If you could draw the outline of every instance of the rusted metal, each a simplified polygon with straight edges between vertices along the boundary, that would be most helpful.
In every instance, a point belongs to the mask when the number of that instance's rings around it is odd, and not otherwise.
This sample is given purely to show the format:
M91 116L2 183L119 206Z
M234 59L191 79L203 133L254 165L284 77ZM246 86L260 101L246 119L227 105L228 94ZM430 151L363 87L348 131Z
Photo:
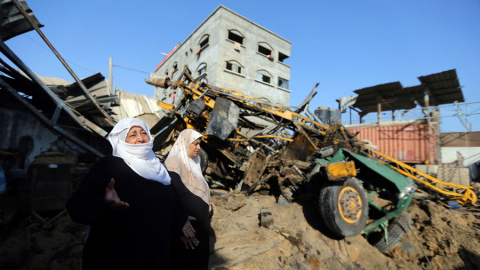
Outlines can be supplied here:
M237 129L238 123L239 113L239 109L237 105L230 101L224 98L220 97L216 99L214 110L213 108L206 130L206 134L215 136L221 139L221 140L225 140L233 131Z
M315 150L310 141L302 134L298 134L293 140L286 148L286 150L281 153L281 158L288 160L293 160L306 161L308 157L312 155L313 154Z
M80 116L79 117L79 118L83 123L86 126L102 136L105 137L108 135L108 132L107 132L100 128L92 122L85 118L86 117Z
M164 75L162 75L160 76L153 73L150 74L150 78L149 80L145 79L145 82L151 85L163 88L165 88L169 86L170 79L168 76Z
M332 233L339 236L353 236L363 232L367 235L372 232L381 231L389 221L407 209L413 198L416 187L413 183L412 171L399 171L370 154L367 142L363 142L338 122L332 125L324 125L308 114L308 102L314 94L310 95L296 112L281 106L266 103L262 100L213 86L192 78L186 66L181 77L177 81L169 82L169 87L179 87L182 91L181 102L167 113L175 116L179 129L170 129L172 138L186 127L195 129L203 135L202 146L209 159L206 177L210 183L221 182L223 188L229 189L235 192L242 191L249 193L268 190L272 193L278 195L278 203L282 204L293 201L304 189L308 189L319 201L319 210L325 224ZM157 142L156 136L154 143L154 151L168 148L163 145L170 144L174 141L170 136L168 142ZM387 206L376 205L374 201L368 200L367 195L372 198L377 197L389 202ZM401 164L399 160L391 159L394 164ZM194 105L202 99L202 106ZM375 214L369 217L369 208ZM473 201L464 197L465 203ZM467 192L466 197L471 196L471 192ZM165 123L171 128L172 124Z
M249 166L245 173L244 182L244 184L251 186L254 183L261 179L261 177L263 174L266 168L268 163L265 161L267 160L266 155L259 151L256 151L250 158L248 161Z
M437 140L434 134L436 133L433 125L429 126L424 124L411 123L388 126L354 127L355 128L346 127L350 132L354 133L358 132L357 137L360 140L372 145L379 151L389 156L406 163L423 163L429 160L429 152L432 151L431 155L436 157L437 149Z

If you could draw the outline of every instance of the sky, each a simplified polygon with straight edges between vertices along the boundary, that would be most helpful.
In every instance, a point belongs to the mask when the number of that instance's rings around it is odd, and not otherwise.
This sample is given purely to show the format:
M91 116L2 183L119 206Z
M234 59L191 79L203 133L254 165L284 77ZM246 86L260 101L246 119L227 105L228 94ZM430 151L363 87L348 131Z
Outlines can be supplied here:
M353 90L398 81L405 87L419 85L418 77L455 69L459 78L466 104L459 105L473 131L480 131L480 0L411 0L395 1L375 0L309 1L263 0L223 1L211 0L197 1L185 0L176 2L155 0L133 1L118 0L114 1L98 0L69 1L51 0L26 0L36 17L44 26L41 30L78 76L84 78L99 72L108 79L109 73L109 56L113 59L113 83L119 88L131 93L153 96L153 87L143 82L172 48L186 39L218 6L222 5L284 38L292 42L290 57L284 62L291 67L290 91L290 106L298 106L318 82L317 94L310 104L311 111L318 107L338 108L337 98L355 95ZM36 32L32 31L4 42L34 71L41 76L61 78L73 82L75 81ZM456 115L456 106L441 107L442 122L441 132L467 132L466 128ZM353 112L351 117L348 112L342 115L343 124L358 123L358 115ZM366 122L375 122L377 117L374 112L364 117ZM421 110L414 110L405 117L422 117ZM386 112L381 118L387 120L392 113Z

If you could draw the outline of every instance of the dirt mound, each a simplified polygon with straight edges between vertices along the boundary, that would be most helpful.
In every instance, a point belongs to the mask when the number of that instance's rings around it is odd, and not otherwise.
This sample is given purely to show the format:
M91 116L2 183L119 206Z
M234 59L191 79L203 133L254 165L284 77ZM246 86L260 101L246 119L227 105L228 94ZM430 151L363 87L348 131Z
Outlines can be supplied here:
M414 201L408 210L412 220L411 228L400 242L385 254L370 245L364 237L359 236L342 239L335 239L324 228L314 208L317 204L309 199L304 202L285 205L276 204L274 196L258 195L249 197L239 194L231 194L225 198L216 196L212 199L217 206L212 222L216 237L214 252L211 256L211 268L216 269L383 269L428 269L477 269L480 264L480 222L478 208L447 209L443 205L430 201ZM263 213L268 213L268 226L261 226Z
M399 244L387 253L398 264L407 261L426 268L432 265L433 269L477 269L480 264L480 212L478 208L469 208L449 209L432 201L421 201L413 204L408 210L413 222L412 229Z
M317 204L314 200L308 198L300 202L283 205L278 204L273 196L255 194L251 196L231 193L225 196L211 196L216 206L212 222L216 240L212 244L212 251L210 265L212 269L449 269L477 269L480 264L480 208L447 209L444 205L432 201L415 199L407 211L412 219L411 228L400 242L384 255L366 241L361 235L344 239L336 239L324 228L315 208ZM46 226L31 217L18 220L15 227L9 229L0 242L0 269L79 269L81 255L83 226L74 223L65 215L55 221L52 227Z

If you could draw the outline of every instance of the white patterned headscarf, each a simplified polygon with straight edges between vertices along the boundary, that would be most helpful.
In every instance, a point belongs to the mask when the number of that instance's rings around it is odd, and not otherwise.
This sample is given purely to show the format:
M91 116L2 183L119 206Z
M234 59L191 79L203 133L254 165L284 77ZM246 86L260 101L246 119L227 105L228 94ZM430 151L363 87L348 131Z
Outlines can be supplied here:
M185 129L180 134L169 153L167 158L165 161L165 165L169 171L172 171L180 175L182 181L190 192L201 198L204 201L211 207L210 190L201 170L199 157L191 158L189 155L189 146L196 140L202 137L200 133L192 129Z
M129 167L139 175L147 179L159 182L165 185L169 185L171 180L171 179L167 171L161 162L155 155L152 149L153 147L153 140L146 124L144 121L136 118L124 118L116 124L108 136L108 139L113 147L112 155L122 158ZM138 144L128 144L125 140L129 131L134 126L139 126L147 132L150 142Z

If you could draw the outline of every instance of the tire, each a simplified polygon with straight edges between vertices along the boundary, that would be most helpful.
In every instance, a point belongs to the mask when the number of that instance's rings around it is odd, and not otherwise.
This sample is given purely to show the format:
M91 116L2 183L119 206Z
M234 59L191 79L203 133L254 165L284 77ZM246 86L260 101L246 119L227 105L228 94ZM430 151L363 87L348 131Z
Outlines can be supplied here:
M357 179L353 177L343 182L330 182L321 189L319 199L319 211L324 223L330 232L341 238L354 236L360 234L363 230L366 224L368 217L368 203L365 191L363 187Z
M408 230L411 220L409 216L406 212L403 212L394 219L387 227L388 236L386 242L384 232L378 232L368 238L369 242L379 250L383 253L391 249L394 245L400 241Z
M200 166L202 171L202 173L204 173L206 168L207 168L208 164L208 155L205 150L201 148L199 151L199 154L198 154L200 162Z

